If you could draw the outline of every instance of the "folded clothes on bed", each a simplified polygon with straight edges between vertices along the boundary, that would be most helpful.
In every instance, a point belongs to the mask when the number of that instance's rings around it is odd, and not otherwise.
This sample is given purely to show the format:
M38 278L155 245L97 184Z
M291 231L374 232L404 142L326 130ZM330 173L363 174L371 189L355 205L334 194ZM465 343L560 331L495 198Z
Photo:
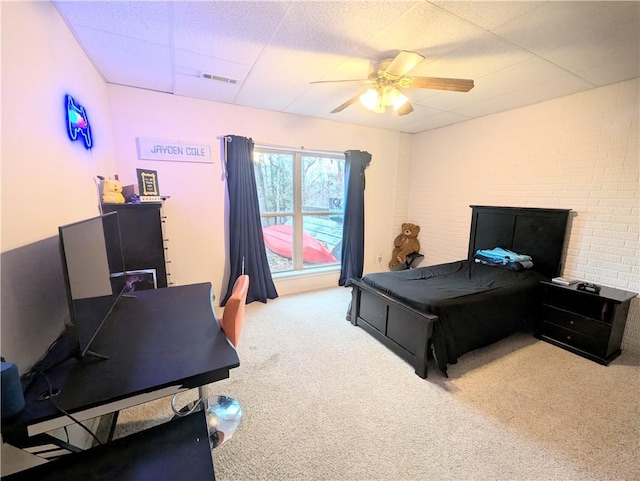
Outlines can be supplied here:
M532 261L531 256L516 253L506 249L498 247L492 249L482 249L476 251L476 256L487 260L505 264L511 262L519 262Z
M476 254L474 259L476 263L480 263L485 265L498 267L505 268L515 271L521 271L532 268L534 264L532 261L510 262L505 262L501 260L498 260L486 258L478 254Z

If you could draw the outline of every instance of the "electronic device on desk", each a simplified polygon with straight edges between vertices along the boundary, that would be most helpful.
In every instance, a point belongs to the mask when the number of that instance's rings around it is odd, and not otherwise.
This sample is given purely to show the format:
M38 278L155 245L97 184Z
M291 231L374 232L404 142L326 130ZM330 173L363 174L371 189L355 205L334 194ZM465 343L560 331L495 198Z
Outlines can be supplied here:
M107 357L89 350L90 345L125 290L126 281L123 252L117 212L111 212L103 215L59 227L59 244L70 316L67 326L75 344L73 355L79 358L90 356L104 359Z
M599 294L601 287L595 284L589 283L579 283L576 289L579 290L592 293Z
M130 185L123 186L123 195L127 203L134 203L161 202L169 198L171 196L159 195L141 195L140 192L139 186L134 184Z

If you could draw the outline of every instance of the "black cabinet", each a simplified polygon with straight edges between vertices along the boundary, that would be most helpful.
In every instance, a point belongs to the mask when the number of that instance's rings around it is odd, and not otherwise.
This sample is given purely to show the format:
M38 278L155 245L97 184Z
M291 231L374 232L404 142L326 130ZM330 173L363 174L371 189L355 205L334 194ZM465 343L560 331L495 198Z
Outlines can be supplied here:
M141 203L139 204L102 204L103 212L118 212L123 248L125 267L127 271L138 270L155 269L158 288L167 287L167 275L165 249L162 224L163 224L162 203Z
M543 291L541 317L536 327L536 337L563 348L601 364L607 365L621 353L620 348L631 300L635 297L635 293L603 286L599 294L577 290L577 284L564 286L545 281L541 282Z

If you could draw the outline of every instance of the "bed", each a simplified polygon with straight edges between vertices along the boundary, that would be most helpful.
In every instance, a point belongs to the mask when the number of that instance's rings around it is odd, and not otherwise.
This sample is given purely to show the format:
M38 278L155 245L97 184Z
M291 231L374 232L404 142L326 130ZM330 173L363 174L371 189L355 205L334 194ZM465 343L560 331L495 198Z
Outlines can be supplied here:
M417 375L423 378L427 378L428 362L432 358L443 375L447 377L447 366L456 363L459 357L468 352L491 344L522 330L532 330L536 319L540 281L549 279L560 274L562 254L570 209L556 209L481 206L471 205L472 213L468 254L466 259L440 265L404 270L368 274L359 279L352 279L352 298L348 317L353 325L359 326L413 366ZM503 266L486 265L475 261L476 251L500 247L532 257L533 267L517 271Z

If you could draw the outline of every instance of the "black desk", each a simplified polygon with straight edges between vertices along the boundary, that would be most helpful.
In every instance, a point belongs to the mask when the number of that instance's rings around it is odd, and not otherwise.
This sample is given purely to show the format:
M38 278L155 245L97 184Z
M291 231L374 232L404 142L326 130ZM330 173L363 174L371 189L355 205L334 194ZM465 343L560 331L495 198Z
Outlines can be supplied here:
M134 481L155 481L168 480L211 481L215 479L214 471L204 412L198 411L187 416L174 419L165 423L94 448L78 453L65 456L60 459L1 478L4 481Z
M54 399L55 403L80 421L91 419L145 402L227 378L231 369L239 366L238 354L221 330L213 312L212 301L212 287L210 282L135 292L135 297L120 299L91 346L92 351L109 356L108 360L78 360L71 358L46 373L52 387L61 391ZM42 376L37 376L25 393L26 407L18 418L2 427L4 441L21 448L33 443L32 436L72 424L72 420L62 414L47 400L37 400L50 389ZM45 362L54 363L68 355L68 345L61 341L46 355Z

